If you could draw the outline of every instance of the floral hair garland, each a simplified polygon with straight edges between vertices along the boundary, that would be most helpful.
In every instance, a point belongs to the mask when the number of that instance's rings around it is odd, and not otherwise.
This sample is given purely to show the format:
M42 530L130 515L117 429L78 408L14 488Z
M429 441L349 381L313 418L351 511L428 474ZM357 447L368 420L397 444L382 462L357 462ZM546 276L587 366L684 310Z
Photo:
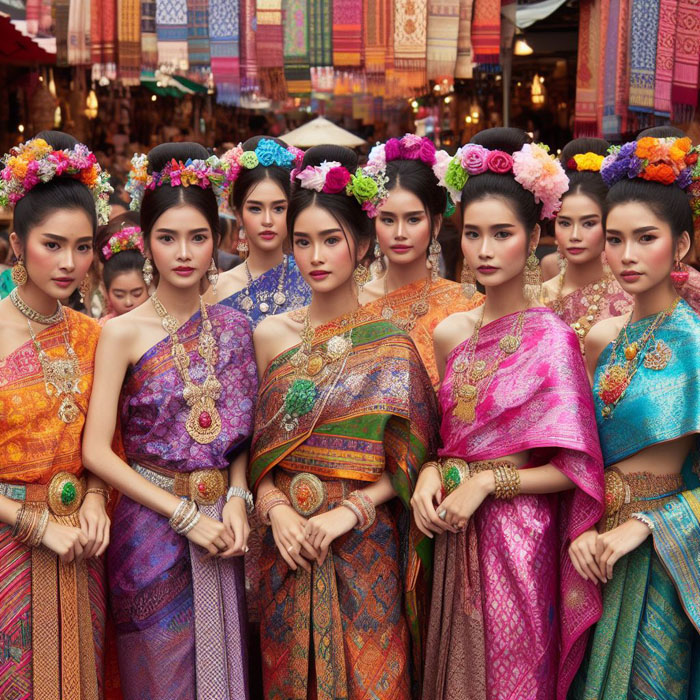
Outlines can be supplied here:
M142 255L144 252L144 243L141 228L137 225L123 228L111 236L106 245L103 246L102 251L105 261L117 254L129 250L138 250Z
M108 223L110 211L109 195L114 191L109 182L109 174L101 169L94 154L83 144L77 144L73 149L56 150L43 139L35 138L13 148L1 159L4 167L0 173L0 205L13 207L37 185L61 176L75 179L87 186L93 195L99 225Z
M370 218L376 217L379 208L388 195L385 185L386 180L380 176L367 174L359 167L354 175L337 161L325 161L319 166L308 166L302 170L295 169L292 173L292 179L297 180L302 188L330 194L344 193L349 196L354 196Z
M388 181L386 174L387 163L396 160L418 160L431 168L439 182L444 188L444 182L447 169L452 158L445 150L438 150L430 139L412 134L406 134L400 139L394 138L390 139L384 144L377 144L370 152L367 163L363 170L371 176L383 178L384 182ZM454 207L451 196L448 196L447 214L450 215L454 211Z
M304 154L302 150L292 146L284 146L271 139L261 138L254 150L244 151L242 144L236 146L222 155L222 161L229 164L232 182L236 180L243 169L253 169L259 165L266 167L277 166L290 169L300 167Z
M605 156L591 152L587 152L583 154L576 154L566 162L566 169L570 171L585 172L600 172Z
M173 159L160 171L148 173L148 159L146 154L135 154L131 161L131 167L125 189L131 196L130 209L136 211L140 209L145 192L164 185L188 187L195 186L205 189L211 188L216 196L219 206L227 199L234 179L230 165L213 155L205 160L197 159L188 159L185 163Z
M547 146L540 144L526 144L512 155L500 150L491 150L477 144L467 144L459 149L449 164L442 184L447 187L454 201L461 201L461 193L470 176L482 174L488 171L498 174L513 173L514 179L525 189L533 194L536 203L542 203L541 219L552 219L561 205L561 197L568 188L568 179L560 162L551 155Z

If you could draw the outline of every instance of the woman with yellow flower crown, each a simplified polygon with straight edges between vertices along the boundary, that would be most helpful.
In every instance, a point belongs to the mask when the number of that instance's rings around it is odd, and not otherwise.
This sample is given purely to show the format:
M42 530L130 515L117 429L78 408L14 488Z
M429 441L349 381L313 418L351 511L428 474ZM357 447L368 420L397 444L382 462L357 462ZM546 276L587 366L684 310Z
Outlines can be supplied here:
M9 239L17 260L12 272L16 287L0 304L0 580L0 697L43 700L98 699L103 691L103 654L106 599L102 555L109 542L108 491L103 482L83 469L80 442L92 387L95 350L99 334L99 324L61 304L79 287L82 292L93 257L93 245L98 223L106 223L110 185L92 153L65 133L45 131L6 154L0 182L0 205L14 207L13 231Z
M686 273L677 265L689 249L694 216L700 215L700 171L697 154L689 139L646 137L613 149L600 170L610 189L607 199L606 254L613 275L635 302L631 313L599 322L586 337L586 357L592 376L596 417L605 465L605 514L599 523L576 539L569 548L571 561L584 579L603 583L603 611L570 695L573 699L623 700L627 698L697 698L700 643L700 516L697 437L700 432L700 406L697 389L700 378L700 319L677 293Z
M257 382L250 324L240 312L221 305L208 306L201 295L208 285L216 286L218 272L215 262L219 220L217 200L225 196L230 182L228 167L197 143L156 145L147 156L135 155L129 188L140 212L145 258L142 275L148 288L158 272L157 288L149 301L106 322L97 348L93 400L86 423L83 445L85 463L121 493L114 511L113 541L108 553L108 576L123 698L241 700L247 697L245 610L242 557L246 549L252 497L246 486L245 471ZM119 423L125 460L111 448L115 424Z
M597 321L625 313L632 305L631 299L620 287L605 264L603 258L605 239L603 226L607 188L600 174L600 168L610 145L605 140L592 138L578 138L564 146L560 159L569 180L569 187L562 197L561 206L554 221L560 271L556 277L543 283L543 301L575 330L583 351L586 334Z
M290 202L288 221L296 262L312 290L311 304L305 309L269 317L255 330L255 345L261 384L256 412L250 472L259 518L268 525L261 552L261 634L265 697L292 700L322 699L411 698L412 672L420 672L418 597L424 583L417 553L428 554L409 529L407 505L416 477L416 470L429 453L435 432L435 395L414 343L401 329L359 307L356 284L366 279L366 269L359 266L371 243L370 222L361 204L377 204L378 188L357 166L357 156L347 148L320 145L307 151Z

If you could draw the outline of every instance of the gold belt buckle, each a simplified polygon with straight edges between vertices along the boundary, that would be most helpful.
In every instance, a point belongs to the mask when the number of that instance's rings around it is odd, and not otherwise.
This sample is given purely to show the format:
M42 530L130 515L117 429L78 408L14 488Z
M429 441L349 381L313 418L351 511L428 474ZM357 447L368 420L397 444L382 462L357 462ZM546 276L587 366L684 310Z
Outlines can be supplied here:
M52 513L57 516L69 516L76 512L79 508L83 500L85 493L85 484L83 480L74 474L67 472L59 472L53 476L48 485L47 494L47 503Z
M465 460L458 458L448 458L441 461L441 473L443 486L445 493L449 495L465 481L469 478L470 474L469 464Z
M200 470L191 472L189 476L189 495L191 499L200 505L213 505L226 493L226 485L223 473L223 470L211 470Z
M290 500L295 510L301 515L305 517L309 517L320 509L326 501L326 489L324 484L318 477L313 474L307 473L299 473L293 477L289 487L289 494Z

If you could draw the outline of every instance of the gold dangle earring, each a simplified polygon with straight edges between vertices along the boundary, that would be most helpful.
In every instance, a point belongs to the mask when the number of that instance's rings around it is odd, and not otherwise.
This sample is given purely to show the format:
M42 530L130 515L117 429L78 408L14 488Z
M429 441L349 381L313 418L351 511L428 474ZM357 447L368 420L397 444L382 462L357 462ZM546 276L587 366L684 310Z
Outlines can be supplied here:
M532 304L541 304L542 288L542 277L540 264L534 250L531 250L526 262L523 279L524 283L524 295L526 300Z
M207 278L212 289L212 293L216 296L216 286L218 281L219 275L218 269L216 264L214 258L212 257L209 267L207 271Z
M441 251L441 246L436 236L433 236L428 250L428 257L426 263L426 267L431 273L431 278L433 282L437 281L439 274L439 266Z
M355 269L353 273L353 279L358 288L358 294L362 292L363 287L368 283L370 278L370 274L368 268L361 262Z
M560 274L564 274L566 270L568 262L565 256L561 252L557 246L558 263L558 267Z
M90 281L89 274L87 274L80 283L79 288L79 295L81 304L85 304L85 300L90 290Z
M474 273L469 266L465 258L463 262L460 281L461 285L462 293L467 299L471 299L477 293L476 281Z
M249 248L244 228L242 226L239 230L238 237L237 251L240 257L244 260L247 258L249 252Z
M146 257L142 270L142 274L144 282L147 288L150 288L153 278L154 268L152 262L150 258Z
M28 280L28 274L21 255L19 255L12 269L11 274L11 279L16 286L22 286L26 284Z

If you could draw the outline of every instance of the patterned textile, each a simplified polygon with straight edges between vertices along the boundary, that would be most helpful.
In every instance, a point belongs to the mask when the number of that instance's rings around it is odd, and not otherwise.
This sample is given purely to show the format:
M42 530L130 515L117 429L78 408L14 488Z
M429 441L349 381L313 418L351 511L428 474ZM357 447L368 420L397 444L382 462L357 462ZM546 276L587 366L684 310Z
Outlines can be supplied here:
M498 64L500 55L500 29L501 25L500 10L501 3L497 0L474 0L474 9L471 32L471 41L474 53L474 62L478 64Z
M0 697L27 700L34 698L81 698L96 700L103 680L103 642L105 619L105 603L102 564L98 559L79 564L61 565L54 554L44 548L29 549L12 538L10 526L0 526ZM59 470L81 475L81 435L92 385L93 364L99 329L94 320L65 308L69 329L69 339L79 356L81 393L75 397L82 415L74 423L66 424L58 418L59 399L47 396L42 370L31 341L22 345L0 361L0 481L14 484L47 483ZM52 358L65 356L62 323L45 328L38 335L39 342ZM77 524L74 516L60 519L63 524Z
M531 449L529 467L552 463L577 485L573 491L552 495L521 495L509 501L485 500L465 532L437 537L423 698L534 698L539 699L564 698L585 650L587 632L601 612L600 594L594 584L583 580L573 568L567 552L568 543L597 522L603 511L603 472L588 381L576 336L551 310L534 307L525 313L520 349L502 361L485 396L478 403L474 423L464 423L453 412L454 363L470 354L470 338L449 354L444 380L438 395L442 416L440 454L472 461L495 459ZM475 359L494 358L499 340L512 329L516 314L508 315L481 328Z
M286 86L284 82L284 58L283 54L284 46L282 26L282 0L256 0L256 48L258 71L261 90L263 94L273 99L283 99L286 94Z
M602 0L600 21L607 30L605 34L605 44L601 47L605 52L605 59L601 64L598 84L603 93L603 110L598 112L598 121L602 126L602 134L608 138L617 138L628 129L627 116L629 91L628 62L630 0Z
M69 24L70 0L55 0L54 8L55 22L56 50L56 63L59 67L68 65L68 38Z
M91 21L90 27L91 47L91 61L93 65L93 79L105 76L111 79L116 79L116 62L117 28L116 18L117 6L117 0L92 0L90 17Z
M428 9L427 32L427 76L429 80L439 81L446 77L450 79L453 75L457 58L457 51L459 28L460 0L429 0Z
M242 561L206 559L170 528L168 519L124 496L117 503L113 520L113 541L108 553L110 594L115 622L124 700L146 697L153 700L183 697L207 700L237 700L247 697L244 594ZM182 396L182 383L173 364L168 337L155 345L130 369L125 380L120 401L120 421L127 460L147 466L185 473L204 468L225 470L236 452L244 447L250 433L257 381L250 326L242 315L221 305L210 307L209 316L218 345L216 371L223 393L217 403L223 423L219 436L206 446L193 441L184 428L189 410ZM190 358L190 371L195 382L202 383L206 370L197 348L200 319L199 311L177 331ZM215 506L201 508L205 514L220 520L224 498Z
M439 279L432 284L427 299L430 308L426 314L418 318L415 326L409 333L417 348L434 387L437 391L440 381L435 359L432 335L436 326L450 314L468 310L483 303L483 295L477 294L470 301L461 294L461 285L444 279ZM380 317L387 301L398 318L408 318L411 305L420 300L425 281L420 280L394 291L386 297L367 304L364 307L367 312Z
M600 54L600 10L601 0L582 0L579 5L580 9L575 114L575 136L595 136L600 132L597 120L598 84L598 76L596 69L597 58Z
M241 89L240 82L239 35L239 6L237 0L211 0L209 8L209 30L211 61L211 69L217 89L217 102L223 104L235 104L239 102Z
M282 274L286 275L282 290L286 297L286 303L276 309L276 313L281 313L299 308L306 305L310 302L311 294L310 290L303 278L292 255L286 257L287 264L286 271L281 264L264 273L255 279L248 289L250 297L254 302L252 308L245 311L243 302L247 295L244 290L235 293L220 302L222 304L238 310L246 315L253 329L268 315L262 312L259 307L258 302L261 293L271 295L278 290Z
M141 64L144 70L155 70L158 64L158 53L156 27L156 4L155 0L141 0Z
M90 62L90 36L85 30L91 24L90 13L91 8L90 0L70 0L68 19L67 52L67 61L69 65L88 65Z
M16 285L12 280L12 272L11 268L8 268L0 274L0 299L4 298L9 295L9 294Z
M649 112L653 110L656 66L656 47L658 35L659 19L659 0L633 0L632 4L630 33L629 104L629 109L633 111Z
M141 0L118 0L118 25L117 29L118 41L118 75L120 82L124 85L136 86L140 85L141 63Z
M311 91L309 27L308 23L309 5L308 0L283 0L284 34L284 57L285 77L289 94L299 96L309 95Z
M686 282L678 291L679 295L685 300L696 313L700 313L700 272L690 265L682 264L682 268L687 271L689 276Z
M615 408L611 418L603 419L600 414L604 405L598 394L599 383L612 351L612 343L605 348L599 357L593 392L602 450L606 466L614 464L654 444L669 441L696 431L700 414L700 396L693 388L700 380L700 347L697 342L700 325L700 319L685 301L681 300L673 313L654 334L657 341L662 341L672 349L673 354L667 366L661 371L649 369L642 363L622 399ZM627 330L630 341L640 337L653 320L653 315L630 324ZM617 354L622 357L623 349L621 343ZM668 409L674 407L672 420Z
M675 50L676 32L676 19L678 0L660 0L659 11L659 17L658 36L656 52L656 63L654 109L657 114L670 116L671 110L671 90L673 74L673 62Z
M394 62L396 70L397 88L408 92L422 89L426 83L427 17L427 0L396 0L394 7Z
M594 296L599 295L599 287L596 281L558 299L550 296L546 291L543 295L543 301L546 306L553 309L564 322L571 326L578 322L587 314L589 307L594 301ZM598 310L596 318L596 322L610 317L619 316L631 310L633 301L629 295L624 292L616 280L611 279L601 299L597 302ZM581 340L585 339L585 334Z
M240 41L241 63L241 87L243 92L255 92L258 88L258 76L256 58L256 33L255 29L256 17L256 0L240 0Z
M700 0L679 0L676 27L676 37L672 87L671 96L674 112L674 119L678 121L687 121L690 119L678 119L678 117L687 115L691 118L694 109L697 105L700 62Z
M209 0L187 0L187 30L188 58L190 69L200 72L208 71L211 61L209 39L209 23L208 12Z
M159 64L165 64L184 71L188 66L187 23L187 0L156 0L156 24L158 59Z
M312 28L310 44L311 67L327 67L332 66L332 8L330 0L309 0L309 14L310 26Z
M393 70L393 6L390 0L364 0L363 42L364 52L364 64L366 72L372 74L377 73L382 74Z
M473 56L471 40L471 25L474 0L460 0L460 5L457 55L455 69L455 78L468 79L472 78L473 66Z
M362 25L363 21L362 12L362 3L355 0L333 0L333 65L337 68L357 68L361 66L362 41Z
M410 661L408 629L415 640L413 664L420 664L420 612L426 580L420 572L420 560L430 555L426 545L408 526L406 514L388 514L395 502L379 507L375 524L365 534L351 532L332 543L332 555L322 567L313 564L311 575L290 572L278 555L269 531L262 548L261 633L266 696L306 700L308 691L320 700L367 697L406 698ZM310 411L299 417L298 425L288 432L281 424L281 415L288 390L297 377L290 363L299 345L281 354L269 365L261 382L250 466L251 483L255 489L264 475L279 467L291 473L308 472L330 482L346 481L346 491L378 480L386 468L402 504L407 508L419 467L430 453L436 426L435 396L412 340L389 323L374 320L363 312L351 325L341 325L342 318L316 329L315 347L320 347L342 329L352 332L353 348L343 363L317 384L317 396ZM308 686L314 679L316 694ZM314 654L310 659L312 634Z

